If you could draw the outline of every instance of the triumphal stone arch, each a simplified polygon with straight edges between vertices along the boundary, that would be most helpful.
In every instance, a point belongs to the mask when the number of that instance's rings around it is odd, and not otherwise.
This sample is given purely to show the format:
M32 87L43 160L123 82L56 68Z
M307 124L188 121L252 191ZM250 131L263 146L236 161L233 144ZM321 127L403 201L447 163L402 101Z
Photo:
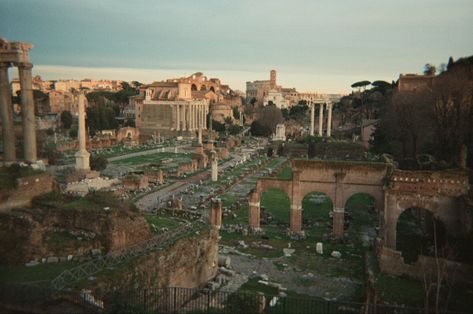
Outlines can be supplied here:
M260 231L260 200L262 193L271 188L279 189L285 192L290 200L290 231L295 234L302 234L302 199L311 192L322 192L331 199L333 206L333 236L342 238L344 234L344 210L346 202L352 195L360 193L369 194L374 198L379 220L381 246L394 250L396 249L396 227L399 216L405 210L412 208L423 208L431 212L435 217L442 221L450 233L464 233L469 231L469 210L467 204L464 200L468 195L469 187L468 174L464 169L437 171L406 171L395 169L393 165L388 163L367 162L291 160L292 179L261 178L257 180L256 187L249 193L249 225L251 230L255 232Z

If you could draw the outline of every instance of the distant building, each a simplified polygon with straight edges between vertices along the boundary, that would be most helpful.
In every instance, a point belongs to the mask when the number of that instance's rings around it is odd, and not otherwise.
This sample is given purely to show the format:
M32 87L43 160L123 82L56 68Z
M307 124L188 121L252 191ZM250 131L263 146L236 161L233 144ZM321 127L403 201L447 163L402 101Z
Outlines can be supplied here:
M220 80L216 78L209 79L200 72L196 72L190 76L176 79L172 79L141 86L139 95L130 97L130 105L134 106L135 123L141 134L147 136L157 135L168 136L185 133L192 135L198 130L200 124L203 129L207 129L207 116L210 112L215 120L222 120L228 116L232 117L232 107L241 107L241 97L235 93L226 85L221 84Z
M401 74L398 81L397 90L400 92L425 91L432 91L432 84L436 75L428 75L408 74L404 74L406 75Z

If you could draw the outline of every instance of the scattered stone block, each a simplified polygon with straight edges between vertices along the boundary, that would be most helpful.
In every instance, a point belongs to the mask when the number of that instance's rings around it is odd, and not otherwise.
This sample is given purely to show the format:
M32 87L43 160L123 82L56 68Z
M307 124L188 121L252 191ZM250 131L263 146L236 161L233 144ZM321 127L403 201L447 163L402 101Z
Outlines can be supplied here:
M321 242L317 242L316 245L316 253L321 254L323 254L323 244Z
M335 258L341 258L341 253L338 251L332 251L331 256Z
M36 266L36 265L40 264L38 261L34 260L31 261L25 264L25 266L30 267Z
M283 251L285 257L290 257L295 251L295 249L292 249L284 248Z
M59 262L59 258L54 256L50 256L52 257L48 257L46 262L49 263L55 263Z
M219 270L222 274L229 276L233 276L237 273L235 271L228 269L224 267L220 267Z
M265 274L261 274L259 277L261 278L261 280L265 281L269 281L269 277Z

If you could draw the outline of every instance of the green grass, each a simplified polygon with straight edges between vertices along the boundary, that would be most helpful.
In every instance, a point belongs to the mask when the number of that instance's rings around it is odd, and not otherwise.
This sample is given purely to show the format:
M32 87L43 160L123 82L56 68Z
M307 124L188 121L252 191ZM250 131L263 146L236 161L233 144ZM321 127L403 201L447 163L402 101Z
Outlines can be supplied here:
M56 232L48 232L46 233L44 239L43 237L43 242L48 245L57 248L71 247L76 247L80 246L82 241L77 239L77 237L73 235L66 231L60 231Z
M375 286L378 292L380 299L386 302L403 304L415 307L422 307L424 304L424 291L423 282L402 277L395 277L383 274L378 274L376 279Z
M171 229L175 228L179 226L179 224L175 217L158 215L154 214L145 214L144 216L146 220L150 226L150 228L153 223L158 229L166 227L166 228ZM152 231L155 228L151 228Z
M70 261L71 262L48 263L44 264L40 264L36 266L31 267L27 267L22 265L8 266L0 265L0 282L5 283L23 283L37 281L50 280L55 278L62 272L67 269L69 269L78 265L78 263Z
M289 166L285 166L278 174L277 178L282 179L291 179L292 177L292 168Z
M273 218L279 222L289 224L290 220L290 200L286 193L280 190L276 189L270 189L263 193L261 197L261 206L264 207L267 212L270 213Z

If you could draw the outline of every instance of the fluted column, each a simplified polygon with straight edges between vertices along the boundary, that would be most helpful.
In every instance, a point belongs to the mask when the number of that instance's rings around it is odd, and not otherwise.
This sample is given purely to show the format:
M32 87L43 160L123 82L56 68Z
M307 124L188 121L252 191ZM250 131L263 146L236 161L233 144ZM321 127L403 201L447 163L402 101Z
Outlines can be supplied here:
M35 123L35 112L32 85L32 63L20 63L18 67L21 89L22 115L23 123L24 145L24 157L27 162L36 162L37 158L36 136Z
M186 107L185 105L181 105L181 130L185 131L186 129L186 123L185 125L186 119Z
M327 122L327 137L331 137L332 118L332 103L328 103L327 106L328 113Z
M310 105L310 136L314 136L315 120L315 106L312 102Z
M323 118L324 104L320 104L319 117L319 127L318 134L319 136L323 136Z
M13 121L13 114L11 98L11 93L8 75L8 69L10 65L7 63L0 63L0 115L2 123L3 146L4 152L4 162L8 164L16 161L15 142L15 137Z
M180 110L179 105L175 105L176 113L176 131L179 131L180 129Z

